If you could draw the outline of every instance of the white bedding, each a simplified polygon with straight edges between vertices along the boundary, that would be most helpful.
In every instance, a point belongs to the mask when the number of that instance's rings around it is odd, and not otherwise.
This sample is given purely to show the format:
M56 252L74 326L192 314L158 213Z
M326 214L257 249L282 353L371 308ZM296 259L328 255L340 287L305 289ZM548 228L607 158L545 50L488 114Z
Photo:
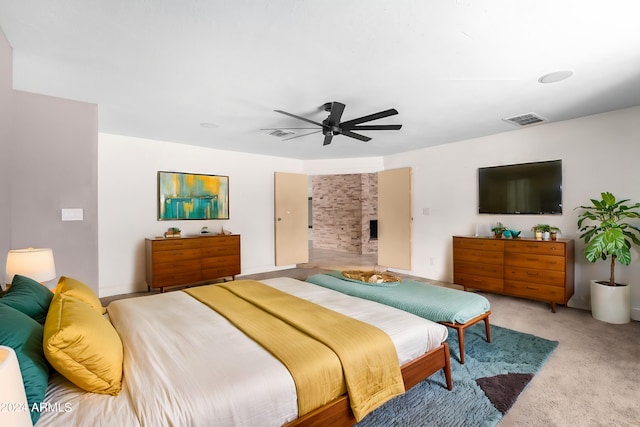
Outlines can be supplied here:
M117 397L83 392L59 375L52 376L46 398L47 402L72 409L67 412L44 412L36 426L60 425L125 426L278 426L297 418L297 402L294 383L287 369L276 359L215 312L184 292L170 292L162 294L112 302L108 308L109 315L123 342L124 350L123 390ZM261 281L273 287L374 325L388 333L395 345L401 365L440 345L447 337L446 327L385 305L348 296L319 286L289 278L278 278Z

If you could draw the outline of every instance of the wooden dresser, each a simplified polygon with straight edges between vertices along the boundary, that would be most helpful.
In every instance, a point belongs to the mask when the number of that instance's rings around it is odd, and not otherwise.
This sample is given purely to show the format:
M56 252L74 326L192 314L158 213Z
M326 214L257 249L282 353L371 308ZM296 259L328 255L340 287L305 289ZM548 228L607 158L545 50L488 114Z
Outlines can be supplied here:
M553 313L557 304L566 304L574 292L574 240L561 239L554 241L543 241L532 239L503 239L488 237L473 237L453 236L454 283L461 285L466 289L471 288L513 296L550 302Z
M231 277L235 280L235 275L240 274L241 270L240 253L240 235L204 235L199 236L176 238L154 238L145 240L146 262L146 280L148 288L160 288L162 293L165 287L201 284L225 277Z

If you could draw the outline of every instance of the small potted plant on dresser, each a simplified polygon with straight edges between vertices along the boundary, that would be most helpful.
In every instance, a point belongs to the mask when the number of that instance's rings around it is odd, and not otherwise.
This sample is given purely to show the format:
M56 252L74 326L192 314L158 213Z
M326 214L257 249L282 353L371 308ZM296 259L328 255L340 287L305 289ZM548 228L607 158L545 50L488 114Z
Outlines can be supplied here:
M554 241L557 240L558 233L561 233L561 231L558 227L552 226L550 226L550 239Z
M578 206L584 211L579 215L578 226L580 237L586 244L584 254L587 260L593 263L599 259L606 260L610 257L610 272L609 279L605 281L591 280L590 287L592 316L599 320L615 324L629 323L631 310L630 285L615 283L615 271L616 261L623 265L629 265L631 261L631 251L632 244L640 246L640 228L632 224L627 220L640 218L640 212L633 210L640 208L640 203L628 204L629 199L617 200L615 196L608 192L602 192L601 200L591 199L591 206Z
M547 224L538 224L534 226L533 225L532 230L535 234L536 241L537 240L549 240L550 238L551 226Z
M491 229L494 234L495 239L496 238L502 238L503 233L509 228L503 226L502 222L497 222Z

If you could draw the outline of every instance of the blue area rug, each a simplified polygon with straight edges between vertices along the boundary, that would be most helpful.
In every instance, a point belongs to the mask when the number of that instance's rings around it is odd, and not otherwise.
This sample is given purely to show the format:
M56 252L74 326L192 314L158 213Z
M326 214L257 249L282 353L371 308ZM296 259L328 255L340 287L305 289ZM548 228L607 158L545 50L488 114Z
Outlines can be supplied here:
M447 391L444 375L441 371L418 384L403 395L390 401L370 414L357 424L360 427L406 426L453 427L495 426L512 405L536 373L541 369L557 346L558 342L492 325L491 330L492 343L486 343L483 324L476 324L465 331L465 365L458 363L459 355L457 333L450 329L448 341L451 354L451 366L453 382L453 391Z

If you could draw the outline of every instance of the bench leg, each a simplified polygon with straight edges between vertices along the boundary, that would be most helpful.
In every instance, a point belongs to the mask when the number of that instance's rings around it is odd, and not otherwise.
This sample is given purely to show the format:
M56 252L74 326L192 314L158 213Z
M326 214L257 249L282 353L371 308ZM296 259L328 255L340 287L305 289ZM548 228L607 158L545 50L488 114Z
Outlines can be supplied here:
M484 319L486 335L487 342L491 343L491 338L489 321L489 317L488 316Z

